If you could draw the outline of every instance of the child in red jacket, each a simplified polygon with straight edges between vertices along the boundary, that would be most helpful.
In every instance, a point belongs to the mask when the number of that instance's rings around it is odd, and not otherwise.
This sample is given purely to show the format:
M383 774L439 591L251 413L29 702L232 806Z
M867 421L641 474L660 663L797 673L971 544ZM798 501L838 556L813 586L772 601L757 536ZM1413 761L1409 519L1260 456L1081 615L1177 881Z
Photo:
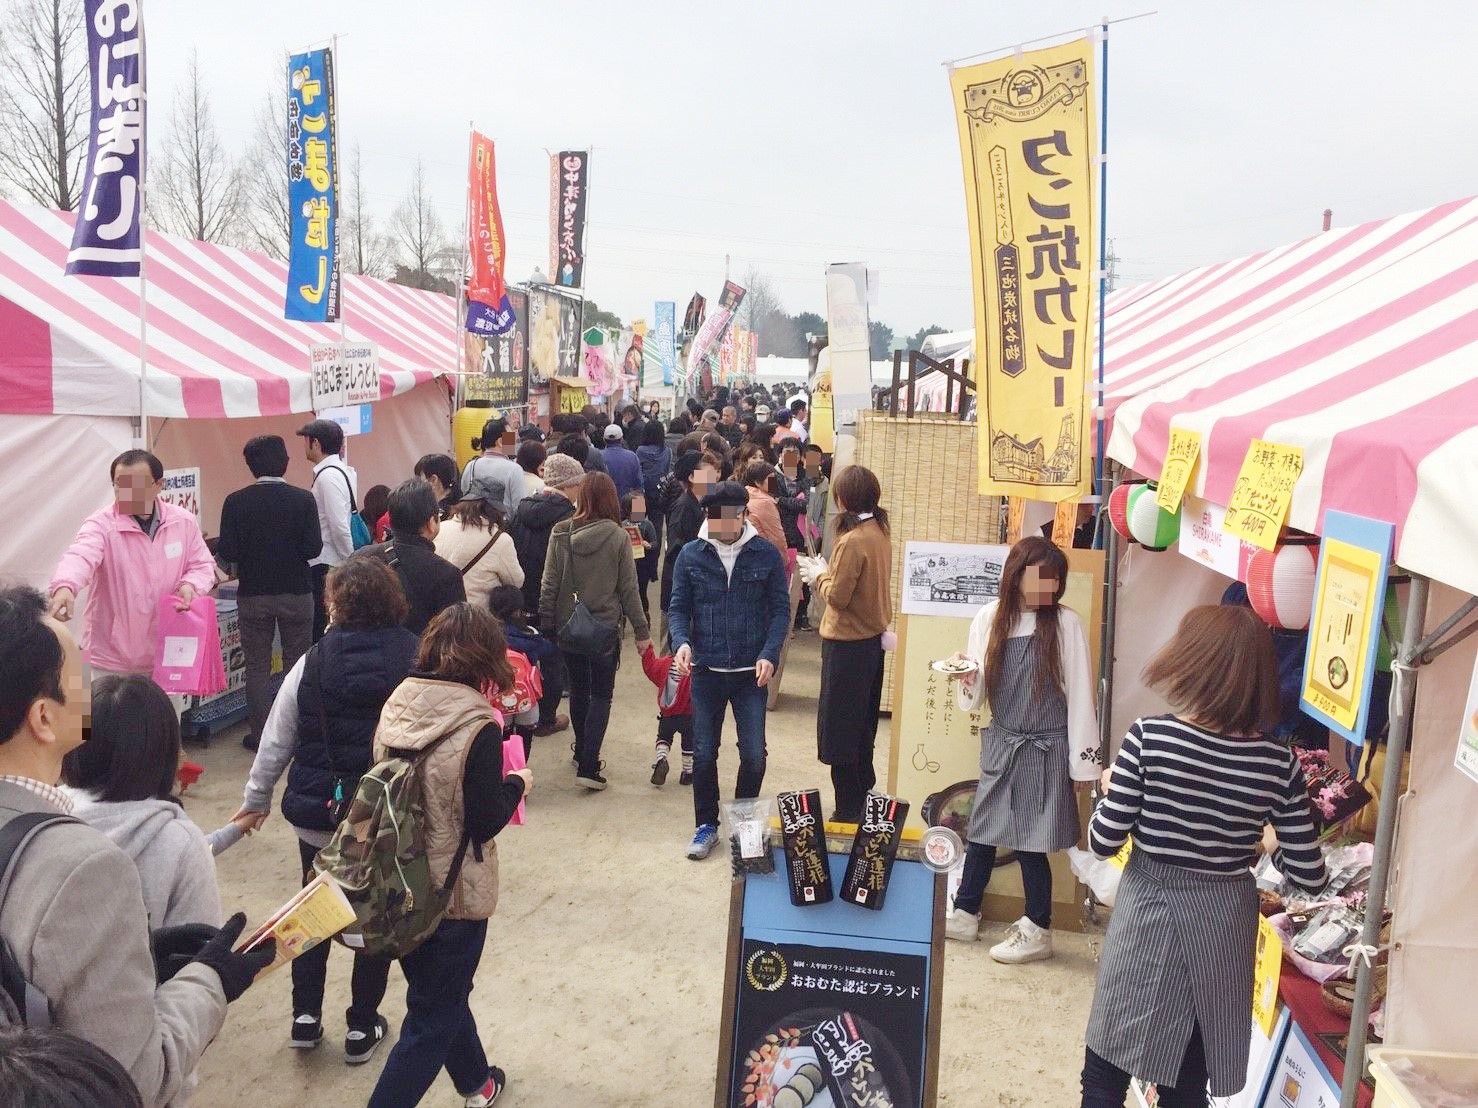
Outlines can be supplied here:
M674 734L680 734L682 761L680 784L689 786L692 781L693 759L693 725L690 675L677 675L671 655L658 656L650 644L641 654L644 672L658 689L659 723L655 745L657 754L652 768L651 783L659 787L665 782L669 768L669 757Z

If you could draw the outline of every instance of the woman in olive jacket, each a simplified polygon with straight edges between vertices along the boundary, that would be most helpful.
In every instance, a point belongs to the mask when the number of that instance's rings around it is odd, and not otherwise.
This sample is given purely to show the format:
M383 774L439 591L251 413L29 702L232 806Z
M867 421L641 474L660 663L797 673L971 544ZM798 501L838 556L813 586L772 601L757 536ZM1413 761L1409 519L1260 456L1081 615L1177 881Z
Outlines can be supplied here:
M597 620L619 628L623 616L631 623L638 651L649 645L650 633L640 600L634 558L628 534L620 523L620 504L613 481L605 474L591 473L583 481L574 517L556 524L551 534L543 575L540 603L541 625L558 633L572 615L578 598ZM569 677L578 783L591 790L605 789L600 752L609 718L619 657L619 635L616 648L604 655L579 654L561 649Z

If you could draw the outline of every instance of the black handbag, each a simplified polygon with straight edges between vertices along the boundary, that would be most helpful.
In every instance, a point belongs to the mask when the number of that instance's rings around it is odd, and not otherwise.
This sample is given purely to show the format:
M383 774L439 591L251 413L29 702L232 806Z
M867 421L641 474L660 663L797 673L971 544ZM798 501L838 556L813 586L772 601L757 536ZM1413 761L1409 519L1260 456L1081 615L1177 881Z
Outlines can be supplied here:
M575 578L572 543L573 526L567 536L567 566L573 586L574 607L569 617L557 630L556 641L561 650L574 654L597 657L613 654L619 646L619 625L608 623L596 616L581 599L578 582Z

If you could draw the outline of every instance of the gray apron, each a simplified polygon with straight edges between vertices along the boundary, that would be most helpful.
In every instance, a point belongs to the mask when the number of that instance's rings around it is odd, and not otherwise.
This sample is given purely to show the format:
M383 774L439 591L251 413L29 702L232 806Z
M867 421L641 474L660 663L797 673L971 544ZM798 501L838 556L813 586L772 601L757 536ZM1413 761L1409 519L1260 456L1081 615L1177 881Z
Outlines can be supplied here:
M991 703L992 722L981 730L980 778L967 832L969 842L1037 853L1052 853L1076 845L1082 835L1070 771L1066 700L1060 689L1050 689L1042 699L1033 699L1035 664L1031 636L1016 636L1007 641L998 694Z
M1212 1096L1231 1096L1245 1084L1249 1049L1258 907L1255 883L1250 871L1227 875L1202 873L1167 864L1135 849L1125 870L1105 940L1086 1040L1093 1053L1134 1076L1173 1088L1194 1023L1200 1023Z

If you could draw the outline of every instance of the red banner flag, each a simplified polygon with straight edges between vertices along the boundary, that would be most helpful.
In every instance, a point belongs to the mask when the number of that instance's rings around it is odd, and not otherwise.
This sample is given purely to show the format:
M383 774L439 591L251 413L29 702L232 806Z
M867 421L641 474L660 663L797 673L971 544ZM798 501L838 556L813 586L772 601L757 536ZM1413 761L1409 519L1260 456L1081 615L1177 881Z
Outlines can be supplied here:
M506 292L504 275L506 252L503 225L497 199L493 141L473 131L469 164L469 190L470 198L467 248L470 260L468 299L495 309L499 307Z

